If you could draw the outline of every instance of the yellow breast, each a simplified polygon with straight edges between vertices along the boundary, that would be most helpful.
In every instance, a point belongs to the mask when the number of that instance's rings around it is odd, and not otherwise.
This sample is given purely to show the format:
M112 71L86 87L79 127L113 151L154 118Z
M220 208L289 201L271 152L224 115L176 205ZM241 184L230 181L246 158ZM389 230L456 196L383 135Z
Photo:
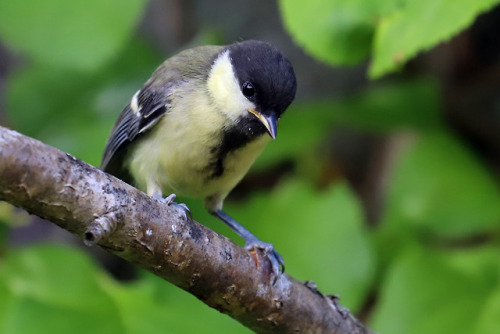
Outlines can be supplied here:
M164 196L173 192L178 195L199 198L215 196L224 198L244 176L255 160L270 140L269 136L264 135L238 149L227 154L223 162L224 172L221 176L214 177L210 168L215 158L216 148L220 143L225 123L228 127L231 122L224 113L206 113L199 109L203 103L196 105L191 105L185 101L178 100L175 112L168 112L152 130L150 134L139 143L129 161L129 168L137 183L137 186L151 194L160 189ZM190 101L201 101L191 97Z

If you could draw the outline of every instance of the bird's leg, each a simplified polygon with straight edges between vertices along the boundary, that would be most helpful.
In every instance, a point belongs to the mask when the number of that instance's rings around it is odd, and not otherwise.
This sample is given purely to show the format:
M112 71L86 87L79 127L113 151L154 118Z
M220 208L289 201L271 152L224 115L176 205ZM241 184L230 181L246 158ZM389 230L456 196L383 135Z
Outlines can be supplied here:
M257 248L263 250L266 255L269 259L271 263L273 271L276 278L280 273L284 272L285 267L283 258L278 252L274 250L273 245L270 243L263 242L246 229L226 213L220 209L211 212L211 214L218 218L232 229L236 233L245 240L245 249L250 250Z

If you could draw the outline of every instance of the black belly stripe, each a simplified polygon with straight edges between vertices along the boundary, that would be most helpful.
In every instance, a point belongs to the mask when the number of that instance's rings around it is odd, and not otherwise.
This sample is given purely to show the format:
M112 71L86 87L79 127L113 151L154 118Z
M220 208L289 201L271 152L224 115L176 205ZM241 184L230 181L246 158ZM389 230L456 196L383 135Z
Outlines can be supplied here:
M223 130L222 137L220 144L210 150L213 158L207 166L205 170L208 170L208 181L221 177L225 171L225 161L228 154L245 146L266 132L265 128L258 120L251 118L241 118L233 127Z

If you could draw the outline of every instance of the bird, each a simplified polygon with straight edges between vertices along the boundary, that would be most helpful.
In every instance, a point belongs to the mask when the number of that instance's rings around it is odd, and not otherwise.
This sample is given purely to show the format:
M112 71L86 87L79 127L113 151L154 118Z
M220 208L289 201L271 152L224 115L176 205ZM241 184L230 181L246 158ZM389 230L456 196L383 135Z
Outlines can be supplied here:
M260 249L271 262L272 270L276 277L284 271L284 260L271 244L260 240L223 210L223 201L244 176L268 143L276 138L278 123L283 114L295 98L297 86L296 77L292 64L275 46L263 41L247 40L221 46L213 45L199 46L182 51L164 61L153 73L140 90L136 92L118 117L107 141L101 164L101 169L144 191L151 196L190 214L186 205L174 202L177 195L202 199L207 211L226 224L245 241L245 249L250 250Z

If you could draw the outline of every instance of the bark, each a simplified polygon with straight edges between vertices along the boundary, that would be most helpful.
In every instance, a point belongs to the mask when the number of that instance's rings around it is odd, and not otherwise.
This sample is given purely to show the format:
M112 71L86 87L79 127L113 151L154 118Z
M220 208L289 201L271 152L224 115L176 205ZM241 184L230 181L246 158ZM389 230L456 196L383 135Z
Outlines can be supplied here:
M70 155L16 132L0 127L0 198L31 213L51 221L89 243L94 243L115 254L148 270L194 295L208 305L232 317L254 331L260 333L371 333L331 296L321 294L312 282L300 283L285 273L274 278L269 263L260 252L248 252L223 236L184 216L173 206L169 206L148 196L135 188Z

